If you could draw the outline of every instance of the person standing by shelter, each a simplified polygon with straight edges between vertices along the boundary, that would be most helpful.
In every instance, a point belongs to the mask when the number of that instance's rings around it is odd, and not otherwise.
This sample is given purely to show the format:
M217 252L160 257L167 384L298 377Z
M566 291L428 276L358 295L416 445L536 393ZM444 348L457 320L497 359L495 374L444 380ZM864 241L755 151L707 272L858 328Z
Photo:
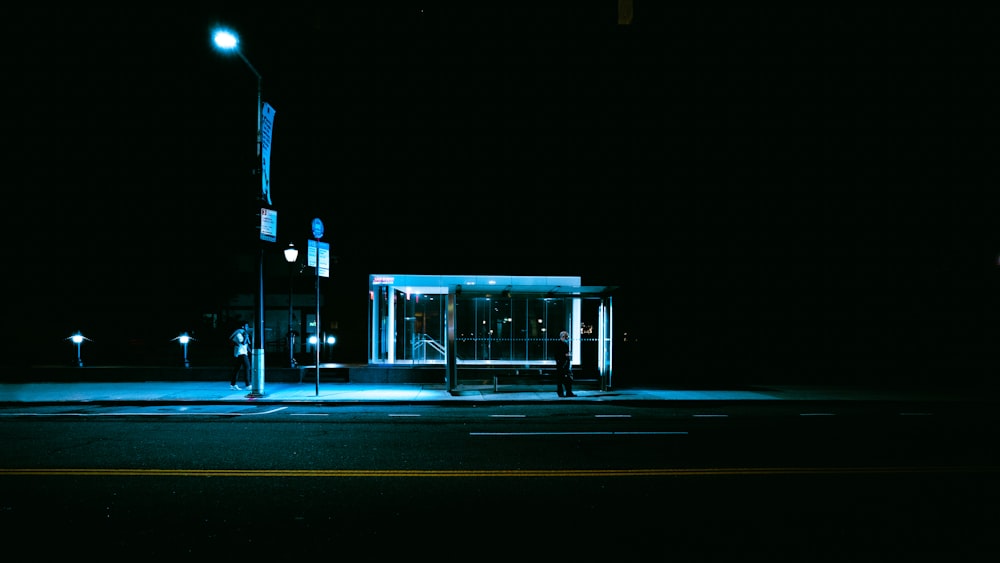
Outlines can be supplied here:
M559 397L574 397L576 396L572 391L571 353L569 343L569 335L567 331L561 331L559 335L559 340L554 344L552 355L556 363L556 390Z
M246 388L250 388L251 384L250 382L251 364L249 358L250 336L248 323L244 323L241 327L237 329L230 335L230 339L233 343L234 349L235 366L231 373L230 384L231 390L242 390L237 383L237 378L242 369Z

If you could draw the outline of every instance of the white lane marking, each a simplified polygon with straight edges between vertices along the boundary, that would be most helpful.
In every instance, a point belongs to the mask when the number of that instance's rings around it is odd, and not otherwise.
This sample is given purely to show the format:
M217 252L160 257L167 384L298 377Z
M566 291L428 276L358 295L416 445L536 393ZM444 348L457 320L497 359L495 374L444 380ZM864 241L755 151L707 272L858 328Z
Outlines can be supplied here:
M595 415L595 418L631 418L631 415L623 414L614 414L610 415Z
M283 407L278 407L274 409L257 413L233 413L241 416L250 415L254 416L264 414L270 414L284 410L286 410L288 407L281 406Z
M126 411L122 412L102 413L38 413L34 412L26 413L3 413L3 416L30 416L53 417L103 417L126 416L239 416L255 416L275 413L288 408L283 406L266 411L248 413L244 412L223 411L213 412L132 412Z
M290 413L291 416L320 416L325 417L330 415L327 413Z
M609 431L603 431L601 432L498 432L494 433L488 432L470 432L469 436L562 436L585 435L688 435L686 431L643 432L637 431L625 431L621 432Z
M513 414L511 415L489 415L489 417L498 418L526 418L526 415L522 414Z
M727 414L694 414L693 417L700 418L710 418L714 417L725 418L730 416Z
M419 417L422 415L418 414L395 414L391 413L387 416L392 417Z

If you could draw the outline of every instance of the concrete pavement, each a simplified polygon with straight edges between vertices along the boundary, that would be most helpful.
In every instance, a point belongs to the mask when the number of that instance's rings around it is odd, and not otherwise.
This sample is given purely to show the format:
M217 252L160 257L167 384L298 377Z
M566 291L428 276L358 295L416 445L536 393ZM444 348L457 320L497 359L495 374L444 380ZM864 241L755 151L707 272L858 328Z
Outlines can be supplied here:
M951 401L993 401L993 395L985 395L977 390L913 389L908 390L852 387L770 385L748 386L731 389L678 389L645 387L603 390L579 386L573 390L578 397L562 398L557 396L553 385L542 384L463 385L451 391L445 384L321 382L276 382L267 384L261 397L250 396L248 390L235 391L224 381L169 381L152 381L4 382L0 384L0 403L142 403L155 402L166 403L205 402L209 403L286 402L323 403L448 403L599 402L770 401L905 401L928 402Z

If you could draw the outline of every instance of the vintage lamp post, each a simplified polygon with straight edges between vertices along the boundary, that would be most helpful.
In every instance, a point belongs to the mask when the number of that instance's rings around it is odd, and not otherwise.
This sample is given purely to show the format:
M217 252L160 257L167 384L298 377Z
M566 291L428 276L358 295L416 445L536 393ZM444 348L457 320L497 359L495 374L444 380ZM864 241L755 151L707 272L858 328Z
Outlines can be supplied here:
M298 255L298 249L294 247L294 243L289 243L289 246L283 251L285 259L289 266L289 285L288 308L288 329L287 340L289 351L289 360L291 368L296 368L297 364L294 355L294 349L295 337L297 333L293 328L293 292L292 275L293 266L296 262Z

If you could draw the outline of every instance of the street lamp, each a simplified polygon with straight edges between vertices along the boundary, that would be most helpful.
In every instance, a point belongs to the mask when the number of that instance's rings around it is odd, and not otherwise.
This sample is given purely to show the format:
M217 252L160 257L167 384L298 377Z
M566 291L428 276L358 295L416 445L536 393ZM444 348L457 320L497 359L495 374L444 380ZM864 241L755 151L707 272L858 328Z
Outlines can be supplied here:
M332 346L336 344L336 337L333 335L327 335L325 341L327 346L326 350L327 354L327 361L331 360L332 351L331 353Z
M258 266L258 285L255 300L254 333L251 368L252 388L249 396L254 397L264 396L264 287L264 247L260 240L255 240L259 247ZM262 76L249 61L239 48L239 37L233 32L226 29L217 29L213 35L213 42L221 52L235 52L246 64L257 78L257 107L256 118L257 122L256 145L256 174L262 174L263 170L262 161L262 127L263 119ZM258 196L258 202L263 204L265 195L262 190Z
M188 345L190 341L195 339L186 332L182 332L181 334L173 339L177 341L181 344L183 352L183 363L185 368L189 368L190 366L188 358Z
M292 273L292 265L296 262L298 255L298 249L295 248L293 243L289 243L289 246L283 251L285 259L288 264L289 272L289 287L288 310L288 330L287 339L289 350L289 360L291 368L296 368L297 364L294 355L294 344L296 332L293 328L293 308Z
M315 334L310 334L307 341L310 346L313 346L313 350L316 357L317 375L319 371L319 355L320 338ZM318 374L317 379L318 381Z
M83 365L81 353L81 345L84 340L90 341L90 339L82 335L82 334L80 331L78 331L66 339L73 341L72 342L76 345L77 355L77 366L82 367Z

